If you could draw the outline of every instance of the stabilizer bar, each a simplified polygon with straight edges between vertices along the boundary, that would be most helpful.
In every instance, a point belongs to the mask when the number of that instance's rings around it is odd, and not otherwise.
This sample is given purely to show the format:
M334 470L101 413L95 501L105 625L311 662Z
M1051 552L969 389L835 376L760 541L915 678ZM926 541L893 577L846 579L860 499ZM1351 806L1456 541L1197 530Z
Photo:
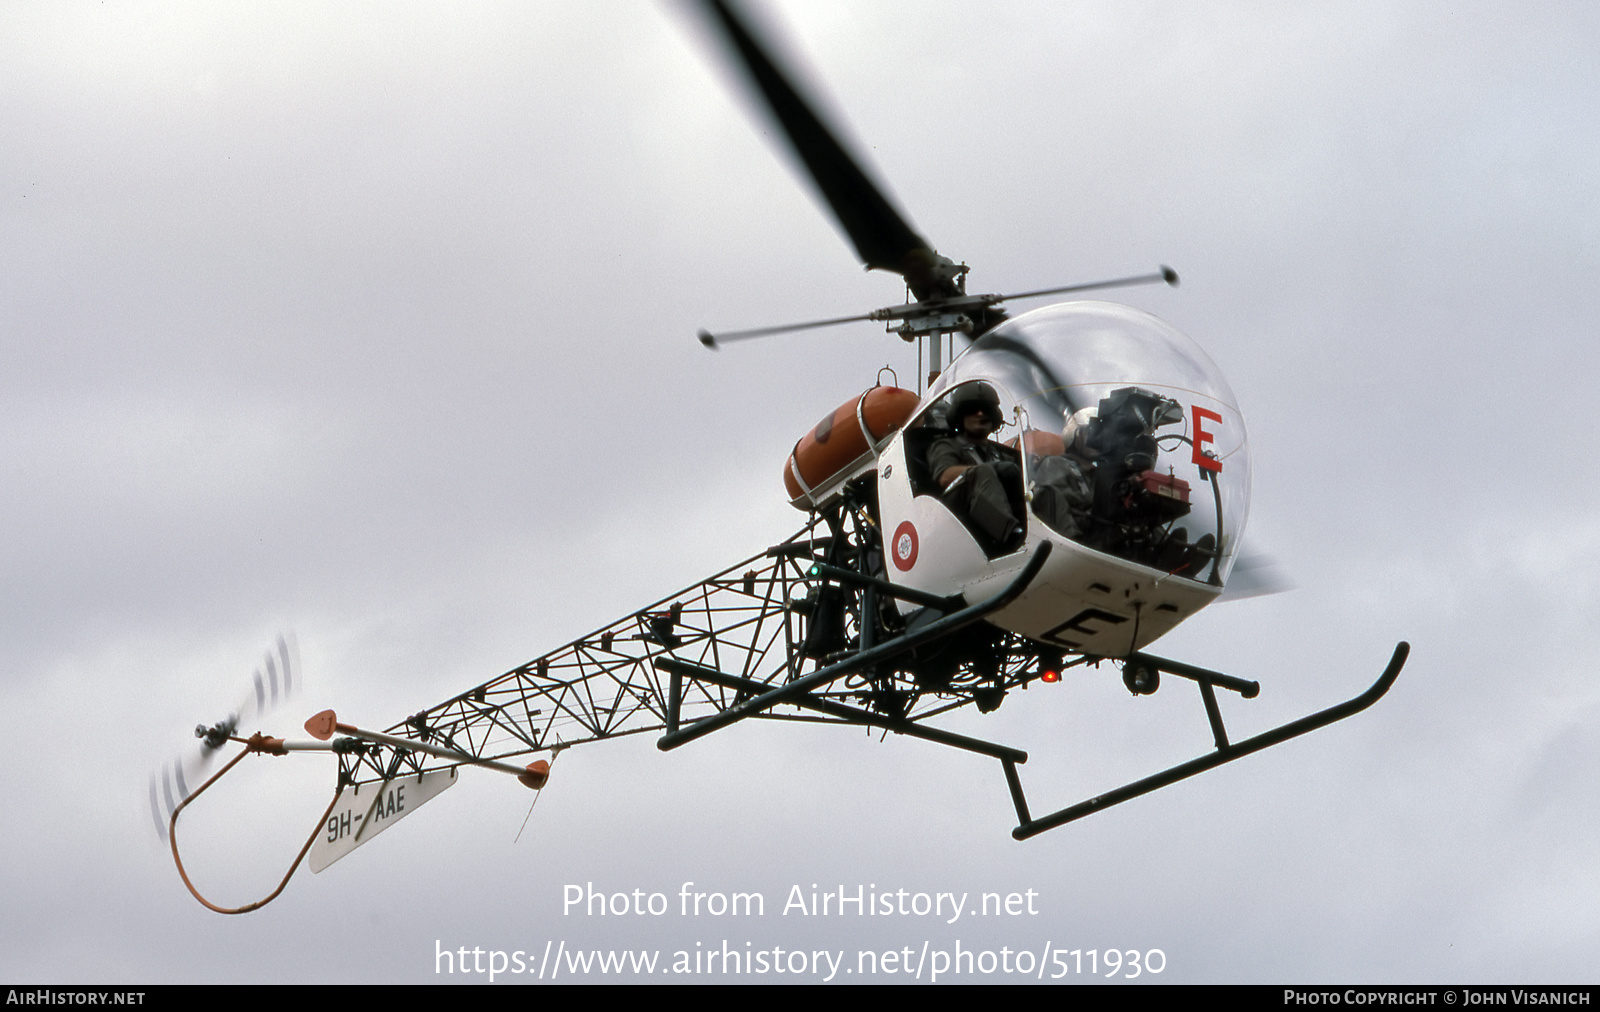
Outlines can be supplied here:
M1369 689L1350 700L1235 744L1227 744L1221 733L1216 751L1036 820L1029 819L1012 766L1007 767L1008 781L1017 804L1020 824L1011 832L1015 839L1022 840L1195 775L1207 770L1331 724L1366 709L1384 695L1395 681L1409 654L1409 643L1402 641L1397 645L1385 670ZM1210 689L1209 680L1197 676L1203 689ZM1189 668L1184 674L1189 677L1201 669ZM1156 662L1155 658L1143 657L1147 663Z

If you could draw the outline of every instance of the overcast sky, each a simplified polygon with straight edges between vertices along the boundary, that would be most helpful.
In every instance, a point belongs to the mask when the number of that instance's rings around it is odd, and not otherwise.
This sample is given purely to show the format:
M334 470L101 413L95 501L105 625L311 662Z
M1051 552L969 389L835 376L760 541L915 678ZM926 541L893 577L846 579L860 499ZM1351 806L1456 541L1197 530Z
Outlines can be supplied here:
M6 717L0 977L37 982L461 981L435 973L435 949L706 948L859 949L1164 951L1163 981L1591 981L1600 939L1600 698L1589 641L1600 600L1600 484L1580 459L1593 441L1600 315L1600 19L1589 4L778 3L765 11L919 229L989 292L1044 287L1174 265L1184 285L1125 293L1200 342L1227 375L1251 430L1255 480L1248 543L1277 557L1298 590L1209 608L1159 643L1157 652L1263 682L1260 698L1222 702L1236 739L1348 698L1374 680L1400 638L1414 657L1388 698L1359 717L1023 844L995 762L908 740L753 722L664 755L645 736L568 751L518 843L529 792L497 774L475 773L382 839L245 918L206 912L184 892L144 806L148 775L236 702L260 653L280 629L298 636L309 687L264 727L283 735L324 705L363 726L385 726L782 540L802 518L784 502L779 468L796 437L889 364L909 385L915 359L871 324L705 353L693 332L860 312L901 298L896 278L865 273L690 21L671 5L603 4L8 4L0 18L0 710ZM1210 747L1199 696L1183 683L1134 699L1105 668L947 725L1030 750L1022 773L1036 811L1057 808ZM225 903L269 892L333 789L330 763L255 758L191 824L194 872ZM812 919L781 911L792 886L1035 895L1036 915ZM562 915L566 884L673 896L687 883L765 896L764 918Z

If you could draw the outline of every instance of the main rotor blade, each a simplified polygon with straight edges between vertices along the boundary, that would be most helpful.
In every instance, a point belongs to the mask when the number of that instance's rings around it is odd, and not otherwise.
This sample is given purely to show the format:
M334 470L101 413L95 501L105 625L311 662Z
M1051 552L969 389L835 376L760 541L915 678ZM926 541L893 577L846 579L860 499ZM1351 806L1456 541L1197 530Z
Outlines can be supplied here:
M933 248L907 222L849 154L752 33L745 18L735 13L732 0L703 0L732 48L853 245L866 267L887 270L903 275L918 299L958 294L947 260L943 271Z
M1247 549L1236 559L1222 593L1217 600L1224 601L1276 594L1295 589L1295 585L1284 566L1273 557L1264 553L1254 552Z

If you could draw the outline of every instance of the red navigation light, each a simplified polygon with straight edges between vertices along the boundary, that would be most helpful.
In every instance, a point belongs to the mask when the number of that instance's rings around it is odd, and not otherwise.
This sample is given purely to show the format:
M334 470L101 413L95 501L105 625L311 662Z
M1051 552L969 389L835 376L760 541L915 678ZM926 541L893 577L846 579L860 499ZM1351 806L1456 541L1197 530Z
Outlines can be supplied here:
M1060 652L1045 650L1038 655L1038 676L1041 681L1047 683L1055 683L1061 681L1061 675L1064 665L1064 657Z

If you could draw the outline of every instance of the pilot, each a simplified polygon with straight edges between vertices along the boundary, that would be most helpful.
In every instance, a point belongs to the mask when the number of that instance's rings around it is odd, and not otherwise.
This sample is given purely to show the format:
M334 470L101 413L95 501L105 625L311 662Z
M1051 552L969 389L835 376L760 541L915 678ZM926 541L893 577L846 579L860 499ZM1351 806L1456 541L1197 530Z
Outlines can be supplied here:
M992 548L1004 551L1019 547L1025 532L1019 519L1021 478L1020 459L1017 452L988 438L1002 423L999 396L990 384L981 382L960 387L952 399L950 416L955 432L932 443L928 451L928 468L950 508L967 517L988 540Z

